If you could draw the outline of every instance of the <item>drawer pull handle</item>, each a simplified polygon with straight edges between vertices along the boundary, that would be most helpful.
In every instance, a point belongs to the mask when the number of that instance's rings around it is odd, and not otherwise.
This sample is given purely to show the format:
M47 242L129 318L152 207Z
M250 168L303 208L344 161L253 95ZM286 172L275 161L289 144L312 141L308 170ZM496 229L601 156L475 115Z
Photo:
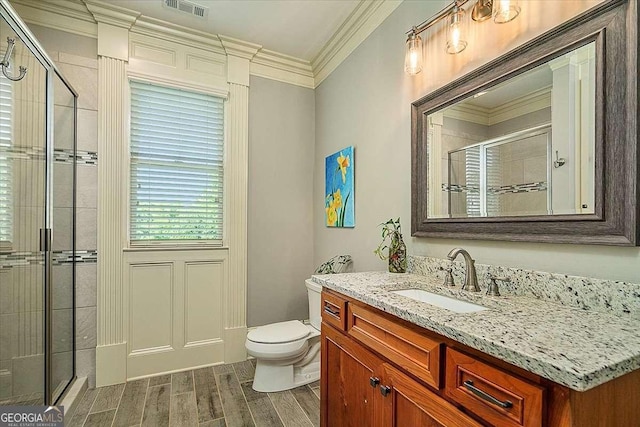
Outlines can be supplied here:
M340 314L339 310L335 310L330 307L329 305L325 305L324 307L324 311L329 314L334 316L339 317L340 315Z
M502 401L481 390L477 388L473 385L473 381L468 380L463 383L466 388L474 394L479 397L491 403L506 409L510 408L513 406L512 402L508 400Z

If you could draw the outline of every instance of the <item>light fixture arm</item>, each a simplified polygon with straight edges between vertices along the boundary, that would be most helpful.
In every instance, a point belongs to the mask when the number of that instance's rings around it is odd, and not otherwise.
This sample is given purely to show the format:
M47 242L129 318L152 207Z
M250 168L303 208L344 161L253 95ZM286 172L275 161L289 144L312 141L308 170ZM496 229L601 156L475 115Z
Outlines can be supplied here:
M463 6L470 0L456 0L444 8L439 12L435 15L416 26L412 27L413 28L405 33L408 35L412 33L416 35L420 34L440 21L449 15L454 8Z

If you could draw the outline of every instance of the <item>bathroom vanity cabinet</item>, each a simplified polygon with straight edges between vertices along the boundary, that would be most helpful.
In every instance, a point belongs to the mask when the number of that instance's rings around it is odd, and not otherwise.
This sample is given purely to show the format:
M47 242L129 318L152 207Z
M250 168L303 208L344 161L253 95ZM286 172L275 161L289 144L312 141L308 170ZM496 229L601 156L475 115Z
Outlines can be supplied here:
M513 427L560 426L611 426L620 427L640 425L640 406L636 402L640 371L635 371L584 392L575 391L430 331L336 292L324 289L322 296L321 426L325 427L442 426L450 427L489 426Z

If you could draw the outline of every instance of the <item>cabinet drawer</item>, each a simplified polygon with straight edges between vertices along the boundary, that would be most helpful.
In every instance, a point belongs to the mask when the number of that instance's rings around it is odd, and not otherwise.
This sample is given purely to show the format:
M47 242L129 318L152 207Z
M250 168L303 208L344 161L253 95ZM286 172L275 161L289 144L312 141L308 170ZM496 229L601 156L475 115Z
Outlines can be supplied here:
M464 413L451 403L445 400L390 365L385 363L383 367L384 371L382 387L389 387L389 392L383 397L384 425L396 427L414 427L435 426L458 427L482 427L482 425Z
M441 354L442 342L430 339L402 325L392 321L368 309L350 303L348 307L347 332L351 337L380 354L406 371L439 390L441 382L440 377Z
M516 426L533 427L542 427L544 388L519 378L510 373L494 367L453 349L446 348L446 377L445 394L472 412L494 425L500 427L512 427Z
M322 320L327 323L342 331L346 331L346 311L347 301L339 296L323 291L322 294Z

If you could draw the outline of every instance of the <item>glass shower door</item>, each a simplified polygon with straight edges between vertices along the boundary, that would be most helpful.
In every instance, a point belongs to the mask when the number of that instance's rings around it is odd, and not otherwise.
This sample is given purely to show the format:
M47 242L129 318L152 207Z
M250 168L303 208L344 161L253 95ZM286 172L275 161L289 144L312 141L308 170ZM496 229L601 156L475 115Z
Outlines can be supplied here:
M15 34L4 20L0 20L0 55L5 55L7 36L15 40L15 48L8 71L9 76L18 75L18 66L27 67L26 77L18 81L12 81L0 73L0 404L44 404L44 366L45 350L44 305L45 259L40 240L40 231L46 228L46 132L47 70Z
M74 374L74 357L75 353L73 336L75 332L74 305L74 251L75 229L74 216L75 194L74 188L75 174L75 97L55 72L52 77L54 90L53 124L54 130L51 192L52 218L53 227L52 231L51 278L49 285L51 296L51 327L49 331L51 339L51 357L49 370L51 401L55 402L73 378Z

